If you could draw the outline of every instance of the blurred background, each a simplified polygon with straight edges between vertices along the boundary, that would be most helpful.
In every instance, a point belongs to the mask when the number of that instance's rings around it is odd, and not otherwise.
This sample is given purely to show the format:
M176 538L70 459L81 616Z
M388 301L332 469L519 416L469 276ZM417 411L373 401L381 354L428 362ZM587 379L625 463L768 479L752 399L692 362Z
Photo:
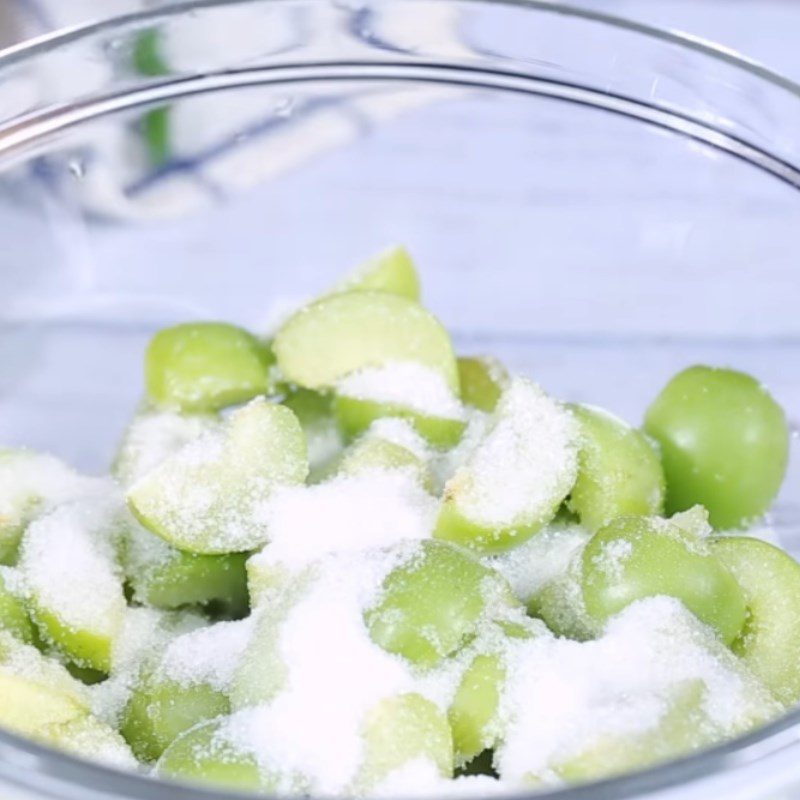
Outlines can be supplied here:
M763 378L798 421L800 410L800 329L796 250L800 176L778 174L800 161L800 107L794 90L698 48L568 15L522 12L513 5L402 0L369 17L360 0L331 0L292 16L289 3L255 2L201 10L117 34L112 29L26 60L0 82L0 118L145 85L176 75L207 76L279 60L317 62L336 52L357 59L436 57L455 63L502 64L560 85L585 87L600 109L610 97L633 97L645 112L657 110L661 125L543 96L435 82L266 84L167 98L75 126L6 176L0 187L0 321L9 333L0 340L0 441L52 450L87 469L103 467L139 395L141 351L154 328L190 318L229 318L264 332L293 304L331 284L339 274L392 241L407 244L424 273L426 302L445 320L464 352L496 352L514 369L533 375L558 396L604 405L633 421L670 374L696 361L735 365ZM719 43L800 81L800 0L572 0L572 4ZM7 43L155 5L145 0L0 0L0 38Z
M800 52L795 45L800 31L800 4L795 0L571 0L566 4L623 16L662 28L678 30L718 42L758 60L791 77L800 77ZM113 16L135 9L166 4L164 0L56 0L0 0L0 44L4 44L54 28L78 24L105 16Z

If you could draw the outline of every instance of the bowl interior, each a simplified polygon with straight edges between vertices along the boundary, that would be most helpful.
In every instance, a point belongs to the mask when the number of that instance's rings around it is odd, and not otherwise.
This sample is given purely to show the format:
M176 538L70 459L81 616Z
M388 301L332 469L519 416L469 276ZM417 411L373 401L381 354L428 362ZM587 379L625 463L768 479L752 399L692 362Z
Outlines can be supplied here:
M671 374L698 361L744 369L765 381L796 424L800 410L800 321L795 243L800 191L754 152L719 145L738 119L773 119L776 141L773 153L752 124L753 142L782 160L783 118L775 119L771 83L754 92L744 72L732 107L727 84L699 86L694 56L677 46L613 38L599 22L471 2L371 6L329 5L327 23L299 4L245 3L124 26L6 66L13 83L32 82L63 115L76 108L71 77L96 68L98 85L88 90L116 102L89 108L79 122L19 148L0 175L0 297L0 443L49 450L92 472L108 468L120 432L142 395L142 353L149 336L160 326L191 319L229 319L266 333L292 305L323 290L344 271L392 241L407 245L421 270L426 303L452 331L459 351L495 354L560 397L603 405L635 423ZM788 547L800 548L800 470L795 437L790 471L773 519ZM136 74L136 47L155 30L169 74ZM644 62L636 107L609 101ZM354 49L342 58L337 44L313 38L321 30L333 30ZM555 62L549 41L567 29ZM424 6L426 27L410 18Z

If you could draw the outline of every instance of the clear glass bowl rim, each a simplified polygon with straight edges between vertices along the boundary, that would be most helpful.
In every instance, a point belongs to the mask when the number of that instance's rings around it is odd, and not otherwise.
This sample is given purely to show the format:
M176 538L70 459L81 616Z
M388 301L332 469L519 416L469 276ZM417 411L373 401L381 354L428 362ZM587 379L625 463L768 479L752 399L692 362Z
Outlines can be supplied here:
M122 800L230 800L254 795L219 791L200 786L161 782L140 774L120 771L82 760L9 733L0 731L0 784L59 800L88 800L113 797ZM734 771L742 771L767 757L797 746L800 739L800 707L796 707L763 728L692 755L644 770L595 782L544 791L521 792L507 797L543 800L622 800L686 785L696 780ZM732 66L792 95L800 102L800 84L743 54L704 38L681 32L661 29L624 17L549 0L460 0L478 5L503 6L582 19L675 45ZM46 33L0 50L0 80L5 69L98 34L133 25L142 25L202 9L259 2L264 0L184 0L167 6L115 16ZM294 0L270 0L275 3L289 4ZM0 127L11 121L0 117Z

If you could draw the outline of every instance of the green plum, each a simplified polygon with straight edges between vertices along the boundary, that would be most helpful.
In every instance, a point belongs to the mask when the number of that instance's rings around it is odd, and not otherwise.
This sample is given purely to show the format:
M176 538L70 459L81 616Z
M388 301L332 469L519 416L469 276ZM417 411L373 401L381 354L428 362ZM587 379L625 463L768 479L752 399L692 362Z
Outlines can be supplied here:
M263 774L254 755L236 746L232 737L226 735L225 723L227 719L221 718L193 727L182 734L167 748L156 765L157 776L206 786L245 792L274 790Z
M96 481L82 477L56 458L47 454L24 450L0 450L0 565L14 565L18 557L19 545L27 525L47 509L91 491Z
M116 503L87 501L61 505L29 526L22 542L19 571L25 584L29 611L43 640L61 652L65 658L80 666L107 673L110 669L112 649L122 633L127 606L123 590L123 578L116 562L116 545L114 538L122 509Z
M0 665L0 696L3 700L0 704L0 727L30 738L43 738L50 726L66 723L86 715L87 711L85 707L71 696L50 685L8 671Z
M134 770L139 766L131 750L118 731L91 714L87 714L57 724L49 725L39 738L45 743L85 760L96 761L110 767Z
M202 435L219 430L221 423L216 414L183 414L179 412L153 409L144 404L137 412L124 434L110 471L118 482L127 488L162 462Z
M257 508L277 486L303 484L308 472L305 438L296 417L288 408L259 398L231 414L221 432L207 434L192 442L136 482L127 492L128 505L139 521L148 529L179 549L198 554L221 554L252 550L266 543L264 526L258 519Z
M443 778L451 778L454 770L453 744L447 717L434 703L416 693L408 693L384 699L368 713L363 732L365 751L364 760L353 788L357 795L367 794L394 771L413 761L424 759L433 763Z
M508 384L510 378L504 366L494 358L485 356L459 357L457 361L460 380L462 401L467 405L488 413L494 411L504 389Z
M184 412L209 412L245 402L272 390L271 379L272 356L268 346L245 330L226 323L199 322L183 324L161 330L153 338L148 346L145 360L145 378L148 396L155 405Z
M379 291L399 295L416 302L420 300L420 282L413 260L407 250L401 246L391 246L358 267L335 287L335 292L358 291Z
M603 410L587 406L572 406L572 410L580 426L580 446L578 475L568 501L569 508L578 515L583 526L595 532L619 516L634 515L655 515L663 512L665 485L664 475L659 455L656 449L644 435Z
M634 771L687 754L704 745L710 745L718 739L721 732L711 725L703 709L705 686L702 681L689 681L676 689L667 712L653 729L641 733L603 737L578 754L565 760L556 767L557 774L568 782L583 782Z
M645 597L665 595L677 598L699 619L716 631L726 644L733 642L741 633L747 614L745 596L735 577L709 549L703 541L687 534L671 522L653 517L634 517L619 517L595 534L584 549L582 557L582 577L583 595L587 612L598 621L603 622L633 602Z
M316 483L339 455L344 445L338 424L333 414L332 403L332 395L302 388L290 389L281 403L291 409L298 419L306 438L310 471L309 482Z
M480 619L494 610L511 603L512 592L504 578L463 551L447 543L424 540L415 554L403 564L391 571L384 581L378 602L365 612L365 619L371 638L386 651L402 656L418 666L434 667L474 637Z
M416 476L421 486L433 494L434 486L433 476L426 462L415 453L398 443L377 436L365 435L348 447L333 465L332 473L336 476L355 476L375 471L399 471L408 470Z
M417 432L433 446L440 449L449 449L456 445L463 434L466 424L463 419L438 416L424 413L399 403L390 403L338 394L333 401L334 413L346 440L351 441L361 435L378 419L389 417L409 420Z
M644 430L660 444L667 486L666 507L670 514L700 504L708 509L712 523L717 530L738 528L759 517L768 509L779 491L787 466L789 446L789 432L784 412L762 385L749 375L728 369L694 366L673 377L647 411Z
M38 638L35 627L31 620L23 600L19 592L13 590L15 583L15 574L9 568L0 568L0 629L7 631L14 635L27 644L37 644Z
M90 701L86 687L72 677L61 664L43 655L35 648L22 642L7 631L0 631L0 726L25 736L38 737L50 726L65 723L88 714Z
M230 703L225 694L204 683L185 686L151 672L140 676L123 712L120 724L120 731L138 758L147 762L157 760L180 734L202 722L230 713Z
M501 696L501 690L506 678L506 671L502 656L497 653L477 655L464 673L449 709L448 716L453 736L456 764L460 766L468 762L486 749L495 747L497 736L497 714Z
M577 456L578 427L571 413L549 397L535 384L523 378L514 378L504 392L492 417L488 431L447 483L434 536L489 554L512 549L523 543L553 519L575 482L578 467Z
M123 568L134 600L161 609L175 609L186 606L208 606L212 604L227 616L236 618L246 615L249 604L246 568L247 553L236 553L217 555L204 555L181 551L169 545L158 537L137 526L127 535L122 557Z
M301 309L280 328L274 339L273 348L280 370L288 380L300 386L313 389L332 389L345 376L362 369L398 362L414 362L439 372L455 394L459 390L456 360L449 334L435 318L415 302L395 294L372 291L358 291L329 296Z
M800 672L797 667L800 662L800 565L784 551L763 541L748 537L732 536L715 538L711 543L711 551L732 573L743 588L748 608L748 616L743 633L734 643L733 649L781 702L790 705L800 700Z

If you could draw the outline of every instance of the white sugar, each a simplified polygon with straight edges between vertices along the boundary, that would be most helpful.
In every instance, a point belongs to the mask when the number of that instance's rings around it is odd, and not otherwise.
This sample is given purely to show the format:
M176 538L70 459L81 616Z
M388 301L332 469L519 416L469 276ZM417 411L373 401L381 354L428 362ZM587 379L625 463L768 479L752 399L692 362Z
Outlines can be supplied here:
M701 681L706 690L702 708L710 726L728 736L778 712L780 708L728 650L674 598L656 597L634 603L609 622L603 638L583 643L543 636L520 644L503 699L503 713L508 725L505 742L497 752L496 764L504 780L522 784L527 774L549 782L557 779L555 767L606 737L641 734L654 729L669 709L669 701L686 682Z
M240 731L241 739L262 756L265 768L305 776L311 794L341 794L355 780L364 755L362 729L367 712L384 699L416 689L415 675L406 661L389 654L371 641L363 621L364 610L374 601L387 573L397 564L408 560L416 552L411 545L387 551L373 551L368 555L329 557L315 567L315 578L302 598L292 607L279 632L279 651L288 676L283 691L269 704L248 715Z
M218 427L218 422L212 416L186 415L165 411L155 411L141 414L134 419L125 434L115 461L114 472L123 485L129 485L148 473L166 459L203 434Z
M262 560L296 569L328 553L357 552L372 548L389 546L405 540L417 540L431 536L438 503L421 488L411 471L375 471L351 476L342 476L314 486L286 488L276 491L263 507L261 516L270 542L259 556L251 559L256 565Z
M432 456L432 452L424 438L417 432L409 421L395 417L383 417L374 421L365 433L364 437L379 439L395 444L408 450L422 460L426 461Z
M109 724L116 726L130 695L137 683L142 665L153 662L160 657L167 645L174 637L206 625L206 621L200 616L190 612L166 612L144 607L130 607L125 614L121 631L113 642L111 672L108 679L91 687L92 709L98 717Z
M544 529L516 548L501 555L486 560L488 564L502 573L510 583L517 597L526 603L552 581L565 574L570 562L590 536L589 532L577 525L554 525Z
M460 420L464 418L464 410L459 400L453 393L440 373L416 362L394 362L384 366L367 368L356 372L343 379L337 386L337 393L344 396L400 406L429 416Z
M28 590L37 605L57 615L64 624L76 630L90 630L103 635L113 635L126 608L122 587L122 578L116 563L115 538L119 532L119 519L124 507L118 497L113 494L107 497L79 500L63 505L31 524L24 537L21 550L20 567Z
M107 489L107 481L80 475L53 456L20 450L0 454L0 526L7 523L16 524L25 522L33 511L43 512L61 503L81 497L104 493Z
M438 774L435 764L426 759L415 759L390 773L376 788L371 796L390 799L414 797L441 798L475 797L482 798L493 795L508 794L514 790L509 785L493 777L484 775L464 776L453 779L444 779Z
M166 648L160 667L161 674L183 686L205 684L221 692L229 690L243 654L249 642L253 626L251 618L232 622L219 622L211 626L187 633L174 639Z
M598 554L593 557L592 562L593 566L606 576L607 580L612 583L617 584L623 580L625 573L625 565L633 554L634 549L631 541L624 539L616 539L603 543Z
M512 526L529 514L535 514L556 506L570 490L577 474L577 452L578 428L571 414L533 383L525 379L515 378L500 399L490 430L448 483L445 491L453 497L460 512L472 521L490 526L495 525Z

